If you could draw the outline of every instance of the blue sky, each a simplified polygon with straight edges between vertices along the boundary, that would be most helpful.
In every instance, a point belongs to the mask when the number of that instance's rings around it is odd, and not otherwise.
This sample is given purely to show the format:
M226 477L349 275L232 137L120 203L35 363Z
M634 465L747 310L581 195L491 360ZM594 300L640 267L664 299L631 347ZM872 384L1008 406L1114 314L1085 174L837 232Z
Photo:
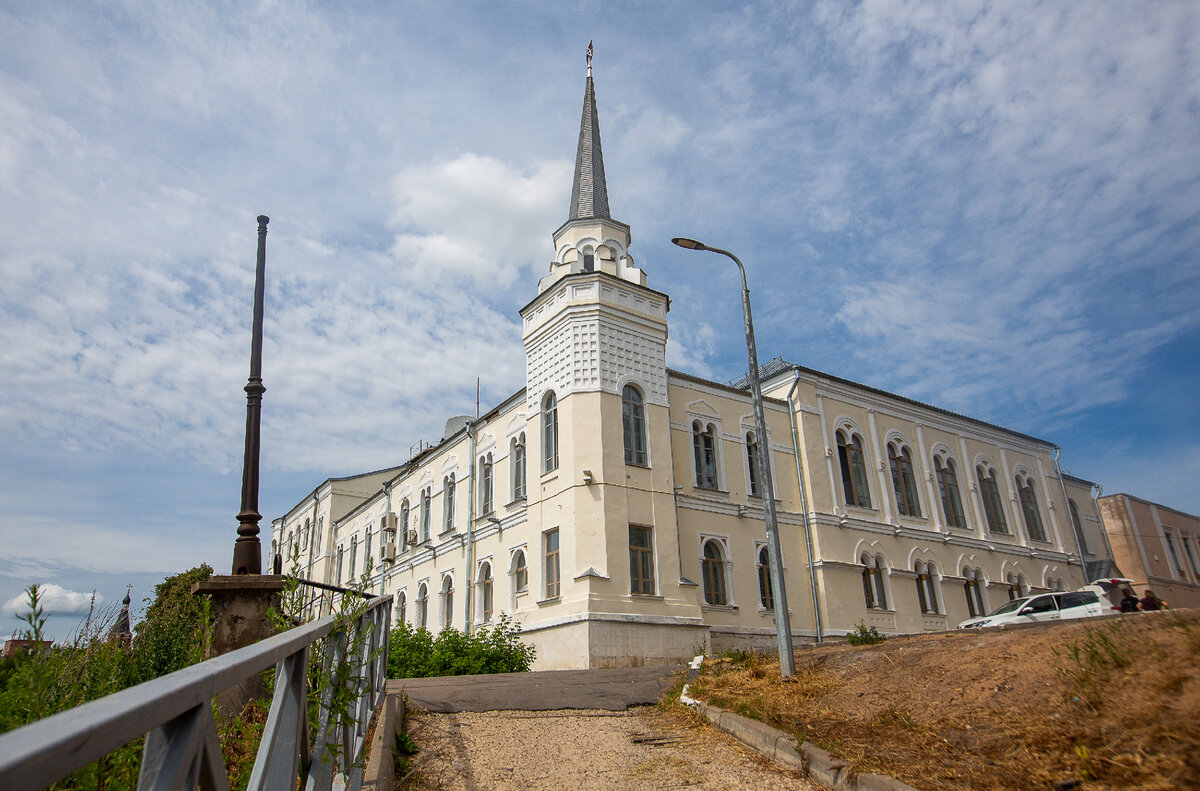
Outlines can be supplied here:
M236 530L257 214L270 214L261 508L266 526L325 478L402 463L416 441L439 439L446 416L473 411L477 375L486 408L522 386L519 315L553 255L550 233L566 219L588 41L594 39L596 85L612 214L633 227L632 252L653 287L672 295L670 364L723 381L745 370L735 269L715 258L672 248L669 237L686 234L734 251L748 264L761 358L777 356L1040 436L1062 446L1064 467L1076 475L1193 513L1200 512L1200 266L1200 6L1194 3L520 3L40 3L0 0L0 426L0 603L32 582L57 585L53 632L64 638L92 598L110 608L131 584L136 604L160 577L205 561L226 572Z

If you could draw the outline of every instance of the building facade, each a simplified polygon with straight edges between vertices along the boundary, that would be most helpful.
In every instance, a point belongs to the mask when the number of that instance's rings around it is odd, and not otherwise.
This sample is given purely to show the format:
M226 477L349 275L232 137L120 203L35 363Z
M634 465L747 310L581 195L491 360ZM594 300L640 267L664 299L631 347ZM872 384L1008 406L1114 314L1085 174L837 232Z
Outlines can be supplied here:
M1132 579L1139 598L1147 587L1172 607L1200 607L1200 518L1174 509L1122 493L1101 497L1098 503L1115 561L1125 577Z
M757 437L748 387L718 383L666 368L669 296L652 288L630 253L630 228L610 216L593 82L589 67L568 220L553 233L555 257L522 314L527 386L479 417L450 418L443 439L392 470L327 481L274 523L274 541L310 579L341 586L362 578L370 590L395 597L394 617L418 626L470 630L508 613L536 648L538 669L672 662L699 652L734 647L774 648L776 635L756 445L766 442L771 464L792 627L799 641L846 634L861 620L885 633L943 630L1020 594L1083 585L1088 566L1108 558L1091 483L1062 474L1049 442L776 359L763 368L767 437Z

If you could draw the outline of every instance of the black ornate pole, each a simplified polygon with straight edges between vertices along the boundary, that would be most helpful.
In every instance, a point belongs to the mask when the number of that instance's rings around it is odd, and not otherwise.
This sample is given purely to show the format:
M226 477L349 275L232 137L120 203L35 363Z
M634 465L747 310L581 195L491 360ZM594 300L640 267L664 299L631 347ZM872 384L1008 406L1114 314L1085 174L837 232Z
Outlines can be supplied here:
M266 236L269 218L261 214L258 219L258 242L250 373L245 390L247 394L247 411L241 509L237 517L239 524L233 557L233 575L261 574L261 549L259 537L261 515L258 510L261 400L265 388L261 379Z

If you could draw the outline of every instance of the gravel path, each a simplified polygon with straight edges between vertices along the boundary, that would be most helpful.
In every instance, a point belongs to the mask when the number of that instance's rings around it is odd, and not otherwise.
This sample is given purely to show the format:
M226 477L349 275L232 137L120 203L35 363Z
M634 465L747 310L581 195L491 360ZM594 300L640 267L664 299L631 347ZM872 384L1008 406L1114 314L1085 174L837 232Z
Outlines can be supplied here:
M516 711L438 714L410 711L407 728L420 748L415 764L420 789L466 791L501 789L667 789L816 789L820 788L793 772L783 770L753 751L686 712L663 711L651 706L622 711L570 710L540 712Z

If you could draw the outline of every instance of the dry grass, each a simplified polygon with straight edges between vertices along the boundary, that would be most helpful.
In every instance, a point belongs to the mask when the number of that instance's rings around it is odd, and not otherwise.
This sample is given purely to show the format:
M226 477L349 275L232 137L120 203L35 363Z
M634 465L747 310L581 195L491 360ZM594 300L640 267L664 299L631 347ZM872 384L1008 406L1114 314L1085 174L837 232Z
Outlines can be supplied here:
M1200 788L1200 612L1188 609L1003 632L964 632L896 638L876 646L827 645L799 651L796 682L782 683L775 660L753 655L709 662L690 689L693 696L767 722L817 744L850 761L859 770L887 773L921 789L1048 789L1061 780L1080 779L1083 790Z

